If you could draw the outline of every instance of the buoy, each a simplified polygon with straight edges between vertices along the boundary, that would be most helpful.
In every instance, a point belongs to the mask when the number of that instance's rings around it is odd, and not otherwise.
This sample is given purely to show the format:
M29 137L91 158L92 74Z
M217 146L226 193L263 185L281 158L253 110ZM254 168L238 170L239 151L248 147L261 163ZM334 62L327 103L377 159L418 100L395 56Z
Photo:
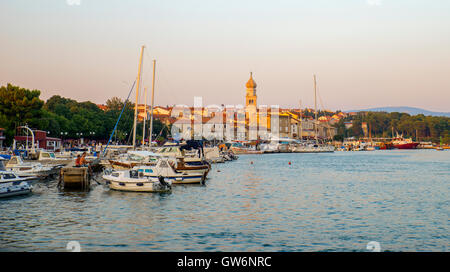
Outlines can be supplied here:
M291 165L291 162L290 162L287 164Z
M252 166L253 165L253 161L251 161Z

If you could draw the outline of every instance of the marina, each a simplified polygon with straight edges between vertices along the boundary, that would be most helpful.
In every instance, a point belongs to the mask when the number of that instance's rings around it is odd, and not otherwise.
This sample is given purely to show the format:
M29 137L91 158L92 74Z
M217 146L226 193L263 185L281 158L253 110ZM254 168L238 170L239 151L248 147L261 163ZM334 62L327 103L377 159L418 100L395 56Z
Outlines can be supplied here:
M6 0L1 3L2 47L0 55L0 252L19 257L18 252L152 252L143 258L137 254L121 259L126 265L139 263L162 264L170 271L283 271L281 264L297 269L305 263L296 252L373 252L448 252L450 244L450 88L449 63L450 1L394 1L372 0L344 1L135 1L18 1ZM336 262L308 258L314 265L326 263L336 269ZM96 259L99 265L118 263ZM413 266L421 259L406 262ZM74 260L80 266L87 263Z
M367 243L374 240L380 242L385 251L447 251L449 243L448 201L450 170L450 152L437 152L433 150L382 150L371 152L339 152L319 154L301 154L297 153L258 155L241 155L238 160L223 164L214 164L204 185L174 185L170 193L150 193L123 192L109 189L107 185L91 182L91 191L76 191L59 188L57 179L41 182L34 186L32 195L0 199L0 251L65 251L66 244L73 240L79 241L84 251L364 251Z

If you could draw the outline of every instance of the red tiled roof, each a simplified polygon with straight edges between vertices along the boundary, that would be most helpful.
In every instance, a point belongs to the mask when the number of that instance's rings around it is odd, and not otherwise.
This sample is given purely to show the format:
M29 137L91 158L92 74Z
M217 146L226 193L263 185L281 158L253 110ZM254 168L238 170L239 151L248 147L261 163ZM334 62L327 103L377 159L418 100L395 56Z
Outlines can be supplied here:
M106 105L98 104L97 103L97 107L104 111L106 111L108 108Z

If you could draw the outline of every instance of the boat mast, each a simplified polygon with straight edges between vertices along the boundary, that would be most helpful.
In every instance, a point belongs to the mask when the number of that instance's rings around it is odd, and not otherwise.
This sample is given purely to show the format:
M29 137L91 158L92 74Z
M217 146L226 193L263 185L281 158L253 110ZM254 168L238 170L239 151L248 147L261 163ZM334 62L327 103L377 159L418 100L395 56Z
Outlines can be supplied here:
M300 139L302 142L303 138L303 124L302 109L302 102L300 99L299 103L300 101L299 115L300 119L299 117L300 121Z
M150 128L149 143L149 147L151 147L152 140L153 126L153 118L154 100L155 80L156 66L156 60L153 60L153 72L152 89L151 106L151 115Z
M141 72L142 68L143 56L145 46L142 46L141 49L140 59L138 71L137 84L136 93L135 112L134 118L133 137L133 149L137 148L136 147L136 130L137 124L138 106L138 102L140 86L141 78Z
M318 121L317 104L317 89L316 76L314 73L314 84L315 102L315 135L316 145L318 142Z
M147 92L148 88L146 86L144 89L145 93L145 98L144 109L145 115L144 113L143 129L143 133L142 144L144 147L145 143L145 133L146 129L147 113Z

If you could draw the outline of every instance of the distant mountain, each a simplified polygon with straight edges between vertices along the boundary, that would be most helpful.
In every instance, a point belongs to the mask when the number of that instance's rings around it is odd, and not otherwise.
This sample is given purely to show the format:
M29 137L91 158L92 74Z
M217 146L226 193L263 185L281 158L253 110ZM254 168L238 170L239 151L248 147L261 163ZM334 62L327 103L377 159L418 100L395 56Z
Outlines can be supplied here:
M407 113L411 115L415 115L422 114L426 116L443 116L450 117L450 112L435 112L413 107L378 107L380 108L360 109L362 110L346 111L347 112L353 112L368 111L389 112L400 112Z

